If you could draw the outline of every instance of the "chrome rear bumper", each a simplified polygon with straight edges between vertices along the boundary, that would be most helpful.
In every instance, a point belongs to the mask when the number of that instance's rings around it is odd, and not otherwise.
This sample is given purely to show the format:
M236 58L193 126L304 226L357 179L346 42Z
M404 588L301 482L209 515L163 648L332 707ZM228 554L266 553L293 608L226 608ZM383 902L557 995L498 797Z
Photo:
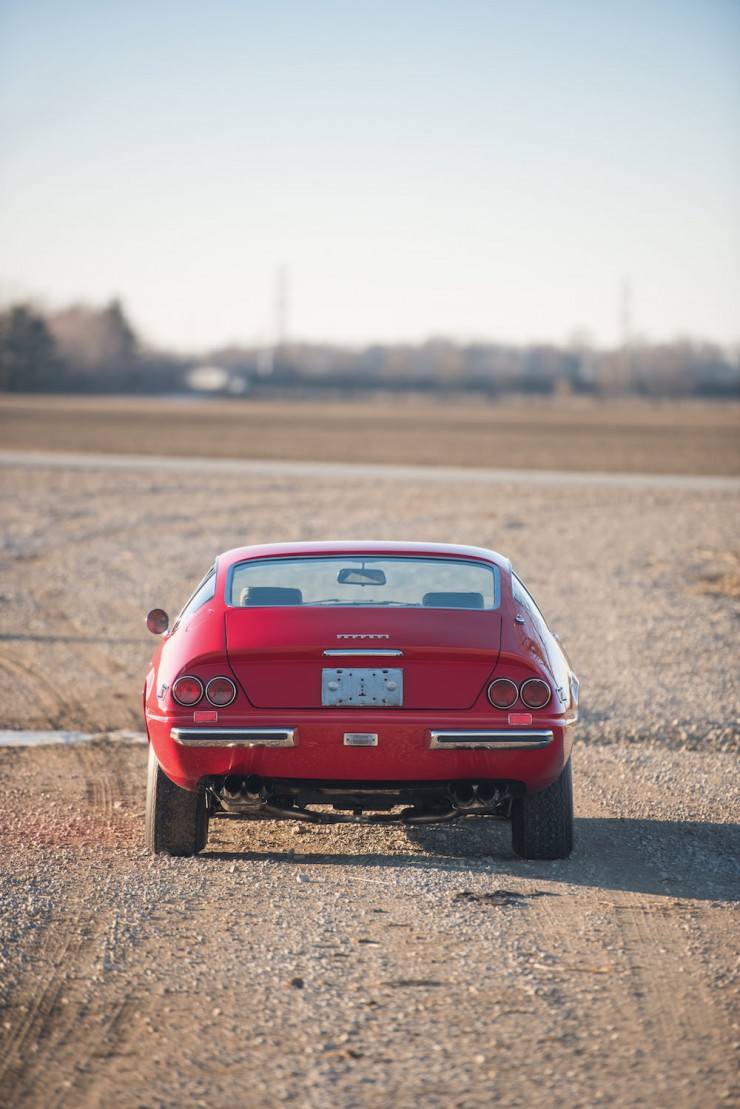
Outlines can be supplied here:
M494 749L540 748L548 746L553 740L553 732L548 730L522 730L468 731L460 730L458 731L432 731L430 748L439 750L483 748Z
M196 747L290 748L296 746L294 728L203 728L177 727L171 729L171 737L179 746ZM553 741L553 732L549 730L434 730L430 732L430 749L435 750L474 749L534 749L546 747ZM345 732L345 745L348 739Z
M178 745L193 747L295 747L295 729L223 728L172 728L171 737Z

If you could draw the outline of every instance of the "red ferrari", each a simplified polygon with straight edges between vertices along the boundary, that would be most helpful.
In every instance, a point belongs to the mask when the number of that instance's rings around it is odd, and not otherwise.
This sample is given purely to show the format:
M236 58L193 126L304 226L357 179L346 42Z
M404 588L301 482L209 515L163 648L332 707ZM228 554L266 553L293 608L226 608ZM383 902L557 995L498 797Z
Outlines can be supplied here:
M566 858L572 850L573 818L570 753L578 710L578 681L559 642L506 558L482 548L438 544L328 542L242 547L220 554L170 629L166 612L156 608L146 617L149 630L163 636L150 665L143 695L149 750L146 820L147 847L153 852L187 856L205 848L210 821L226 814L327 823L434 823L472 815L511 820L513 852L524 858Z

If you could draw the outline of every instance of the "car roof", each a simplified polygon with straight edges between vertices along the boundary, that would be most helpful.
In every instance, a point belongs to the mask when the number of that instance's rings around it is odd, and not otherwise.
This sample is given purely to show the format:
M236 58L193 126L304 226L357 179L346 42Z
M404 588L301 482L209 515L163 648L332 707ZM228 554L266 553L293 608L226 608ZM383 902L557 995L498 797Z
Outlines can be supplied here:
M498 566L500 570L511 571L509 559L493 551L479 547L454 544L376 541L336 541L278 543L247 546L234 548L219 555L219 565L228 567L238 562L254 558L281 557L298 557L322 555L409 556L458 558L488 561Z

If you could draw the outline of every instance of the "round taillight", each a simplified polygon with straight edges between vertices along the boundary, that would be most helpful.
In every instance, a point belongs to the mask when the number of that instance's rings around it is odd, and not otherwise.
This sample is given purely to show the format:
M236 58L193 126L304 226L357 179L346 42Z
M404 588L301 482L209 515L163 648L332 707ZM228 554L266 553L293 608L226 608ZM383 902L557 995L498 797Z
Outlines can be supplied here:
M209 681L206 687L206 697L211 704L217 707L224 707L230 704L236 697L236 687L233 681L226 677L215 677Z
M516 684L510 680L503 677L492 682L488 688L488 697L491 703L496 707L500 709L507 709L512 707L516 702L518 695L518 690Z
M520 695L521 699L526 706L531 709L542 709L548 704L552 696L550 687L546 682L540 679L534 678L528 680L523 683L520 689Z
M177 679L173 685L172 690L172 695L177 703L184 706L191 706L196 704L203 696L203 686L200 680L194 676L186 675Z

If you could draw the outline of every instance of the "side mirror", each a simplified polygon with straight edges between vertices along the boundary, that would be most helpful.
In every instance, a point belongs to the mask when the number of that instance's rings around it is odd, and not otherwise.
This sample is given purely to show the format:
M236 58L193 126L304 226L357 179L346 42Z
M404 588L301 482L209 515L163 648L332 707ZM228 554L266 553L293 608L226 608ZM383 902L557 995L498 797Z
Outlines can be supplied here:
M167 631L169 624L169 619L168 615L163 609L155 608L148 613L146 619L146 625L151 634L160 635Z

